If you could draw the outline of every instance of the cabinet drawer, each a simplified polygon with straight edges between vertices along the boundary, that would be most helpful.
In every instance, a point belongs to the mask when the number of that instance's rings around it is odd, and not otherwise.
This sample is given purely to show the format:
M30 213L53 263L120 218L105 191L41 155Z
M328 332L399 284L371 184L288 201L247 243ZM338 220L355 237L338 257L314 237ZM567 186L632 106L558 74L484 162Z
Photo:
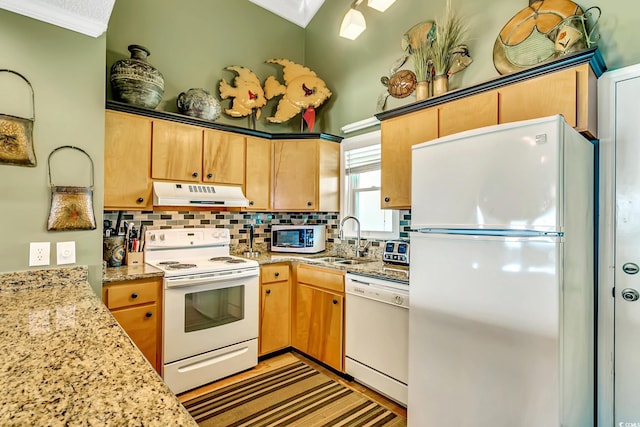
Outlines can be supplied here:
M304 265L299 265L297 269L297 282L302 283L309 284L316 287L342 293L344 292L344 272Z
M157 337L160 314L156 303L150 305L116 310L111 312L114 317L136 345L149 361L157 370Z
M281 264L279 265L265 265L261 267L261 280L263 284L288 280L290 275L290 268L288 264Z
M112 309L154 302L159 299L158 281L141 279L124 284L111 285L106 288L106 295L104 301L108 308Z

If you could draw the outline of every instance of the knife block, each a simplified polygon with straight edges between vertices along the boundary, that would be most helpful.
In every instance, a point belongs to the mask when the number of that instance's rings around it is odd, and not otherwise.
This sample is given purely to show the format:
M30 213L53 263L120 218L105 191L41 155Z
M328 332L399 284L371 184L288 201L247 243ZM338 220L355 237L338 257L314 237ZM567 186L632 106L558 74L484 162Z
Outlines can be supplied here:
M144 264L144 252L128 252L126 258L126 264L129 266L140 266Z

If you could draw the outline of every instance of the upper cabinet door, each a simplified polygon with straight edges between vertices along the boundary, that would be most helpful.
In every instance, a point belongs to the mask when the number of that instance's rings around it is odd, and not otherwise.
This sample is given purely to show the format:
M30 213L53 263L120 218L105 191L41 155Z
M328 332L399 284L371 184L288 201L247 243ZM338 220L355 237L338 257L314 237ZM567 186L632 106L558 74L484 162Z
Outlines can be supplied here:
M271 170L271 153L272 145L270 140L246 137L246 156L245 179L245 195L249 201L249 205L247 210L270 210Z
M281 140L273 141L273 209L285 211L305 211L316 210L318 151L317 141L308 139L296 140Z
M577 82L577 74L575 69L567 69L508 86L499 89L500 96L499 105L499 123L505 123L544 117L559 114L563 115L567 123L572 127L577 127L577 100L576 96Z
M245 137L241 135L212 130L204 130L203 159L203 172L202 181L208 183L214 183L240 185L244 185L245 165Z
M109 209L147 209L152 205L150 172L151 150L151 120L145 117L112 111L107 111L105 117L105 144L104 167L104 208Z
M203 128L160 120L153 120L152 158L152 179L158 179L201 182L202 167Z
M410 209L411 201L411 147L416 144L428 141L438 137L438 108L431 108L381 122L382 139L381 152L381 209Z
M498 124L498 93L496 90L482 93L446 103L439 107L439 137L445 136L464 131L483 127Z

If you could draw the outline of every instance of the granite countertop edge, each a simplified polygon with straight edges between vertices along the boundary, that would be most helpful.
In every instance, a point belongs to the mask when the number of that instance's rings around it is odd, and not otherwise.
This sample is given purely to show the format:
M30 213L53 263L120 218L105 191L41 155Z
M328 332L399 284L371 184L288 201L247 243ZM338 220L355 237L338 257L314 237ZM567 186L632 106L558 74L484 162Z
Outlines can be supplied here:
M0 312L2 317L0 351L3 356L3 374L0 378L0 388L5 391L0 399L0 417L5 425L156 425L197 426L194 420L133 343L89 285L86 265L69 267L0 273Z
M376 278L392 280L405 284L409 284L408 267L384 264L381 260L366 258L361 258L367 262L356 265L338 265L317 261L316 258L332 256L338 256L333 252L323 252L309 255L301 254L288 254L268 252L262 252L256 257L245 257L243 251L231 254L253 260L260 265L287 262L295 262L308 264ZM127 266L106 268L103 274L103 284L146 278L163 277L163 271L144 263L144 266Z

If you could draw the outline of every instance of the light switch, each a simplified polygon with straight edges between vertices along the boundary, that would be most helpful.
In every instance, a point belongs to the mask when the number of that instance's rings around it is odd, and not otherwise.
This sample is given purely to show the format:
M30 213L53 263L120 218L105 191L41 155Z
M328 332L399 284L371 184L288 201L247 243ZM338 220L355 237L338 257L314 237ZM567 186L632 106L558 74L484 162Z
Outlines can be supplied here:
M75 241L70 241L66 242L57 242L56 250L57 252L57 265L68 264L75 264L76 260Z

